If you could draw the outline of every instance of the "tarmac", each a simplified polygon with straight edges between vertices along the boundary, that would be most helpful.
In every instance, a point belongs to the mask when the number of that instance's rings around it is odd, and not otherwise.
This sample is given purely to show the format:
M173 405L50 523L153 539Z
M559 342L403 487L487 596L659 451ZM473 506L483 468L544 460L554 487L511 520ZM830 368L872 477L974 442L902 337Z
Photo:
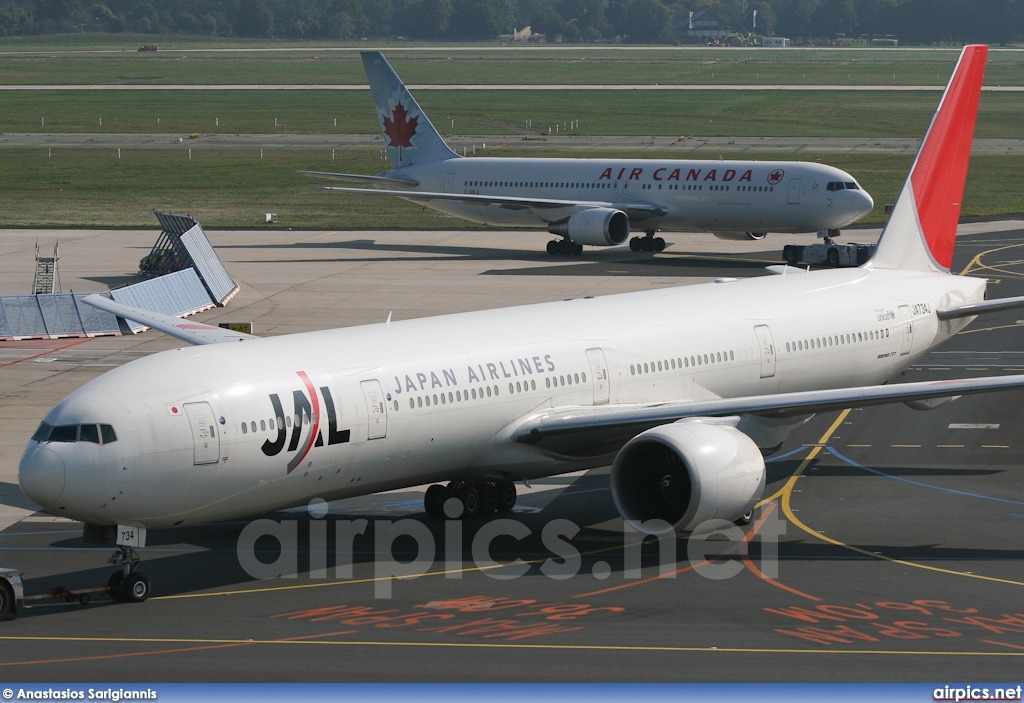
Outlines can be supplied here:
M296 549L282 549L262 533L267 524L247 521L152 533L142 556L155 596L143 604L115 604L101 595L86 606L55 601L25 610L0 626L0 667L8 681L907 681L1020 683L1024 649L1024 472L1024 392L965 397L926 413L896 406L827 413L814 418L769 459L766 501L751 526L715 542L675 539L639 545L625 533L610 498L605 470L555 477L523 487L512 521L526 528L525 537L488 518L442 524L424 517L421 487L332 503L326 516L300 509L261 516L296 535ZM780 262L783 243L811 243L813 236L772 235L759 242L729 242L701 234L668 233L669 249L656 255L590 248L579 257L550 257L545 233L473 231L379 232L208 231L209 238L242 289L229 305L196 316L204 322L253 321L255 334L270 335L552 300L688 284L726 276L770 275L763 267ZM17 489L17 458L44 413L66 394L108 369L180 344L151 330L135 337L0 342L0 565L23 570L28 593L105 584L107 550L81 543L80 525L40 512ZM151 230L5 230L0 233L0 294L26 293L30 289L35 241L45 250L59 237L62 290L86 291L129 282L159 232ZM905 373L906 381L1024 372L1024 314L1009 312L986 316ZM1024 221L962 225L953 269L991 279L990 298L1024 294ZM873 241L878 230L849 230L843 240ZM279 575L254 574L251 556ZM412 536L394 537L396 528L423 526ZM343 540L365 520L363 535Z

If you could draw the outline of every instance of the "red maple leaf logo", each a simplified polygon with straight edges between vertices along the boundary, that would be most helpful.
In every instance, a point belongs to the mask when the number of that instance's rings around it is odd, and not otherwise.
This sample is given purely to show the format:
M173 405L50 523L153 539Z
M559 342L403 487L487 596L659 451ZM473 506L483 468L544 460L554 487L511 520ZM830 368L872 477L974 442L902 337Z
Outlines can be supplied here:
M389 141L388 146L395 147L412 147L411 139L416 133L417 129L418 117L409 118L405 107L400 103L393 109L392 118L383 117L384 133Z
M775 185L779 183L783 178L784 174L784 170L780 169L776 169L768 175L768 181L770 185Z

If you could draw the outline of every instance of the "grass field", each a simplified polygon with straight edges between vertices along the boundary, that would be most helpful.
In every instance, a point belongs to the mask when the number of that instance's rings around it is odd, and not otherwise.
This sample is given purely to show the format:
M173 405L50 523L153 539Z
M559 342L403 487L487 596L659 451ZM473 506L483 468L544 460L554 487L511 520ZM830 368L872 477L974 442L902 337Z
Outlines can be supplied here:
M280 227L352 228L469 227L473 225L397 199L329 193L315 190L316 182L291 173L298 169L375 173L385 169L375 149L336 149L337 160L330 159L330 149L265 149L208 147L200 139L193 143L191 161L184 146L121 149L63 148L0 147L0 226L152 226L152 208L188 211L211 227L261 226L263 212L277 212ZM470 91L430 90L416 95L441 131L471 136L513 133L529 119L541 134L551 125L580 119L580 134L660 136L788 136L921 137L934 110L939 92L649 91ZM571 48L458 47L393 51L394 63L409 83L593 83L776 82L859 83L942 84L952 67L957 50L770 50ZM173 137L191 133L374 133L378 130L368 91L101 91L12 91L0 92L0 133L143 133ZM362 68L356 50L326 51L262 42L252 50L216 52L199 49L254 47L199 39L83 36L79 42L58 38L0 41L0 84L137 82L148 83L363 83ZM1022 172L1024 154L973 158L964 205L965 216L1024 212L1013 175ZM883 221L882 204L893 201L910 157L889 155L801 154L800 159L829 162L856 175L878 204L869 221ZM978 137L1022 138L1023 93L984 93L977 128ZM1024 84L1024 59L1016 52L992 51L988 83ZM150 55L133 51L140 42L176 48ZM608 156L650 158L659 156L649 150L632 155L619 151Z
M716 91L706 94L688 91L437 91L420 91L416 98L441 132L467 135L505 133L531 119L536 131L546 133L547 126L579 119L581 134L661 136L800 136L919 137L926 129L940 94L936 92L856 92ZM0 132L81 132L186 134L191 133L378 133L378 128L369 91L88 91L5 91L0 102ZM1023 93L984 93L976 133L978 137L1022 138Z
M927 50L795 49L719 49L703 47L654 48L582 47L532 45L512 47L445 47L434 49L381 46L407 84L505 84L526 82L540 84L713 84L944 85L959 53L957 48ZM210 46L177 38L136 37L136 41L124 40L99 50L86 45L74 49L0 41L0 51L7 54L0 67L0 85L133 83L140 84L363 84L365 80L358 51L370 47L370 43L348 47L293 47L263 44L257 52L240 49L213 52ZM989 85L1024 85L1024 57L1019 52L992 50L985 82ZM140 43L158 43L162 49L154 53L135 51Z
M4 195L0 226L152 226L152 208L189 212L207 227L261 227L265 211L279 214L278 228L295 227L344 229L435 228L461 228L470 224L395 198L339 194L314 189L323 183L291 172L298 169L327 170L374 173L382 168L375 156L339 149L335 161L326 150L281 149L264 151L264 159L253 149L194 149L191 161L182 149L124 149L120 161L108 149L55 149L49 158L44 150L6 149L0 162L0 190ZM973 158L963 210L964 216L1020 212L1017 187L1005 174L1024 170L1024 156L982 157ZM911 160L907 156L827 154L801 154L803 160L821 160L852 172L875 199L876 209L865 221L883 222L883 204L893 201ZM643 157L673 156L645 151ZM630 157L617 151L615 157Z

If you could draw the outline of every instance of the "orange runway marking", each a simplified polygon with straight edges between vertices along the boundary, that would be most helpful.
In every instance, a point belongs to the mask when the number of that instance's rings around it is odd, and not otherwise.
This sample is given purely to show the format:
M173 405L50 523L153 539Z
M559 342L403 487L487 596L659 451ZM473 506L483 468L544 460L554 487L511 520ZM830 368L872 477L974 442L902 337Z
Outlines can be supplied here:
M583 598L598 595L602 595L607 593L653 582L663 579L668 578L709 565L711 562L705 559L695 564L690 565L665 574L661 574L652 577L614 586L596 591L574 595L573 598ZM770 510L763 514L748 532L744 540L747 541L754 536L763 524L766 517L770 512ZM725 553L720 556L726 556Z
M755 564L748 554L743 556L743 561L747 568L759 578L763 580L769 584L804 598L814 601L821 601L822 599L799 590L793 587L784 584L764 574ZM744 542L749 542L751 538L760 528L767 517L776 508L776 503L773 502L768 505L767 509L763 511L761 516L744 539Z
M1007 643L1000 642L991 640L980 640L983 642L1013 649L1024 650L1024 646Z
M80 339L72 343L50 349L28 357L14 361L0 364L0 368L8 367L20 363L40 357L87 342L92 340L94 338L87 338L83 339Z

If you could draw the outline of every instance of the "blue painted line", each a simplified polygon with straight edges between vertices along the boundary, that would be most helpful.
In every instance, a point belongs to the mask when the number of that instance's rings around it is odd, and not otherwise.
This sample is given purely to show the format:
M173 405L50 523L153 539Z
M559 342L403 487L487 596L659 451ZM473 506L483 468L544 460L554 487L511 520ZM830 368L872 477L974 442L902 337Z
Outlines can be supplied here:
M870 468L860 464L842 455L835 449L830 446L825 448L834 456L844 462L852 466L876 475L909 484L959 495L993 501L1018 505L1024 505L1024 501L1019 501L1002 498L942 487L891 475L876 469Z
M781 455L773 457L764 463L770 463L783 460L802 452L811 449L808 447L799 447Z

